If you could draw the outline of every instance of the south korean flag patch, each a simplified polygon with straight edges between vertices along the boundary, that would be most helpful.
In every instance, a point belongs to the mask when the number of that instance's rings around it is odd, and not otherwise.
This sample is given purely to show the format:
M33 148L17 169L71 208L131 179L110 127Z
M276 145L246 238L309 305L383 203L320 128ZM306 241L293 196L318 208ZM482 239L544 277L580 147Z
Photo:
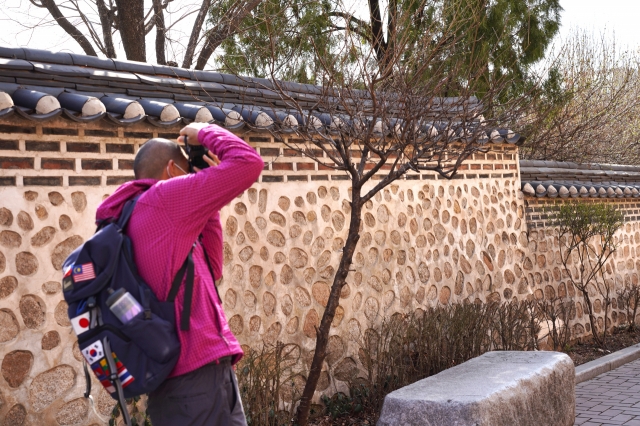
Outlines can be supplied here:
M89 365L93 364L99 360L104 357L104 352L102 343L99 339L86 348L82 350L82 353Z

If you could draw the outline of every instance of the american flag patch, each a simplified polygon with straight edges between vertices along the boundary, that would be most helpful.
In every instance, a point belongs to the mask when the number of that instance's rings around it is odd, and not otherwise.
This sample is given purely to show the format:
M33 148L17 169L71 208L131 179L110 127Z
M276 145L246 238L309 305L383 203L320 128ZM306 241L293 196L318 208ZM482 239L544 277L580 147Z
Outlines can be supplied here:
M92 263L87 263L80 265L73 265L73 279L75 283L77 283L93 279L96 277L93 265Z

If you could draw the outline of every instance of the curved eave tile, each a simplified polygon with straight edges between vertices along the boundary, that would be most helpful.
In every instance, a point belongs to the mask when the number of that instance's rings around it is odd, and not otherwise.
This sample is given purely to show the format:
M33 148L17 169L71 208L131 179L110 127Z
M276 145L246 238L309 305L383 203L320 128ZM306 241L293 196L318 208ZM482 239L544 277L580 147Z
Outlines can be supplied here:
M77 112L64 108L62 108L64 116L74 121L82 123L91 122L96 121L103 118L107 114L106 111L97 114L85 116Z
M61 115L63 110L61 108L45 114L39 114L35 113L31 115L21 108L15 108L15 111L22 117L32 121L39 122L44 122L52 119Z
M105 115L109 120L118 125L127 126L143 121L147 117L144 115L140 115L136 117L130 118L122 118L121 119L122 115L109 112Z
M14 107L11 107L7 108L0 110L0 118L6 118L11 116L15 111Z
M521 181L521 190L526 196L533 197L562 198L560 199L579 198L602 198L611 199L636 198L640 197L640 185L618 185L614 184L606 185L601 185L589 183L582 184L576 183L565 183L561 182L557 183L529 181Z
M172 120L168 121L161 121L159 118L152 116L147 115L146 117L148 122L155 126L163 128L165 128L173 126L181 122L182 121L182 117L178 117Z

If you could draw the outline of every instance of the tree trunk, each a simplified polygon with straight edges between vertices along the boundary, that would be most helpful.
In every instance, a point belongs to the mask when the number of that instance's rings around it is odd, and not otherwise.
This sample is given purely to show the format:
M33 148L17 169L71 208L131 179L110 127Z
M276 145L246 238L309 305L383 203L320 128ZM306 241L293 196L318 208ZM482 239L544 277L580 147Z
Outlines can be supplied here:
M370 16L370 22L372 34L372 42L378 64L382 68L384 63L387 49L387 45L384 40L383 27L379 0L370 0L368 1Z
M588 294L588 290L586 287L583 293L583 297L589 318L590 323L592 331L593 338L596 345L601 346L601 342L597 330L597 322L595 316L593 312L593 307L590 298Z
M107 57L112 58L116 58L116 52L113 43L111 29L112 31L112 18L111 11L107 7L103 0L96 0L96 3L101 24L102 27L103 39L106 51L105 53Z
M135 61L146 62L145 28L144 27L144 0L116 0L117 10L118 27L127 59Z
M201 51L195 67L196 70L203 70L214 51L225 39L234 35L243 19L256 7L260 4L262 0L248 0L246 4L242 5L235 5L230 10L227 16L223 18L223 21L218 23L214 29L208 30L205 45ZM245 0L236 0L240 2Z
M311 401L316 389L326 354L330 328L338 305L341 292L351 267L354 253L360 237L359 232L361 221L362 206L360 199L360 189L353 186L349 232L344 247L339 267L334 278L326 308L323 314L320 326L317 330L316 346L308 377L301 398L296 417L296 425L304 426L308 423Z
M166 39L165 30L165 24L163 11L162 7L161 0L153 0L154 14L155 23L156 29L156 38L155 42L156 54L156 60L159 65L166 65L165 50L165 37Z
M210 9L211 4L211 0L203 0L200 10L196 18L188 44L186 50L182 67L187 69L191 67L192 64L196 46L198 44L200 32L201 32L204 21Z

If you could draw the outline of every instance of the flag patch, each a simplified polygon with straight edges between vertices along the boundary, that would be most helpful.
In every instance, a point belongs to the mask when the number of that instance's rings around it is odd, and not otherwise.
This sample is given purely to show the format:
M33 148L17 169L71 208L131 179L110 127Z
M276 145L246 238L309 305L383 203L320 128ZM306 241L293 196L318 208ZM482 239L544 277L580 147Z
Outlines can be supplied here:
M73 270L72 266L67 266L64 270L63 281L62 279L63 289L65 291L69 291L73 289L73 279L72 274Z
M70 320L74 331L78 336L88 330L90 325L90 312L85 312L85 313L75 317Z
M87 263L80 265L73 265L73 279L75 283L77 283L93 279L96 277L93 265L92 263Z
M120 379L123 388L124 388L134 381L134 377L130 374L124 365L120 362L115 353L112 352L112 355L116 363L117 370L119 379Z
M106 390L110 393L114 393L116 390L109 379L109 370L106 359L102 359L99 363L92 364L92 369L97 378Z
M92 369L96 375L98 379L108 392L112 393L116 390L109 379L110 373L110 369L106 358L99 359L99 361L92 365ZM116 364L117 373L123 388L124 388L133 382L134 378L128 371L124 365L119 360L116 354L112 351L112 356Z
M97 361L104 357L104 354L102 342L99 339L83 350L82 349L82 354L90 365L94 364Z

